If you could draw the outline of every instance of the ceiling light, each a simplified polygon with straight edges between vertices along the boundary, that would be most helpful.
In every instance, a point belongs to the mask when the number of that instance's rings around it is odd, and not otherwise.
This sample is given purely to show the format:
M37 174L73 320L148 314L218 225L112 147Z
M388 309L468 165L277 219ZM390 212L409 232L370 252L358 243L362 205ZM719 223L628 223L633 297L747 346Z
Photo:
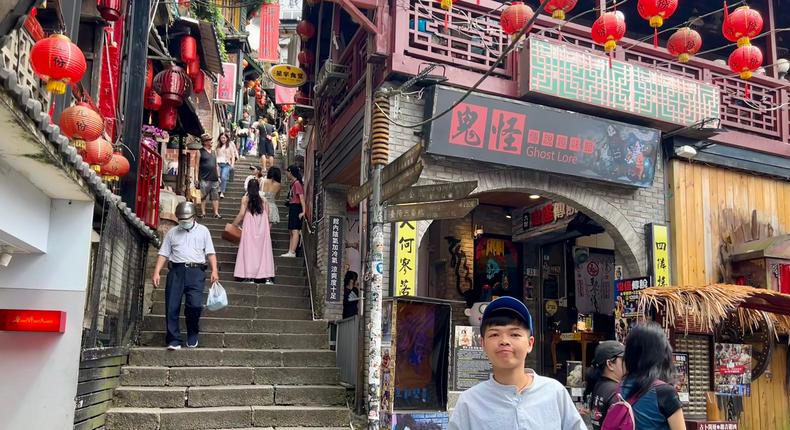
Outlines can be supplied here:
M533 194L529 196L529 199L534 200L536 200L540 198L542 196L535 194Z
M512 217L509 213L505 215L506 220L507 219L511 219Z

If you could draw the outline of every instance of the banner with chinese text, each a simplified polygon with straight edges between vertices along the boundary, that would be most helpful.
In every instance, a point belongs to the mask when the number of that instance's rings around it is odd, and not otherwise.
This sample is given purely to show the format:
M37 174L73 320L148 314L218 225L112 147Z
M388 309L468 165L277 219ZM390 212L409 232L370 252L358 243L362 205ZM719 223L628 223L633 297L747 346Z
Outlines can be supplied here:
M234 104L236 99L236 89L237 67L236 63L224 62L222 63L223 75L218 77L218 81L217 92L215 101L218 103Z
M342 270L343 236L344 232L343 223L343 217L333 216L329 218L329 233L327 263L327 281L326 302L338 302L342 301L343 295L343 285L341 276Z
M279 50L280 16L280 5L278 1L274 3L265 3L261 6L260 13L260 34L258 54L258 59L267 62L278 62L280 57Z
M670 255L668 229L666 225L656 224L652 223L647 225L650 250L649 260L651 263L651 273L653 276L655 286L665 286L670 285L671 279Z
M395 259L394 296L417 296L416 276L417 250L416 236L417 230L415 221L396 222L397 227L396 238L394 245L395 249Z

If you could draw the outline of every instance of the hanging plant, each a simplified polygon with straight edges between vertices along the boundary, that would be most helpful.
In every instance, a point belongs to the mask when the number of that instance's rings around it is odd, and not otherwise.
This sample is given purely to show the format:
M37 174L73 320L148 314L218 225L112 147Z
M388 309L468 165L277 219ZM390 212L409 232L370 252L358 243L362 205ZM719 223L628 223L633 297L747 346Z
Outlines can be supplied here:
M218 45L220 56L223 61L228 61L228 57L225 45L226 34L225 31L226 23L220 7L215 2L192 2L190 8L191 13L198 19L211 22L216 32Z

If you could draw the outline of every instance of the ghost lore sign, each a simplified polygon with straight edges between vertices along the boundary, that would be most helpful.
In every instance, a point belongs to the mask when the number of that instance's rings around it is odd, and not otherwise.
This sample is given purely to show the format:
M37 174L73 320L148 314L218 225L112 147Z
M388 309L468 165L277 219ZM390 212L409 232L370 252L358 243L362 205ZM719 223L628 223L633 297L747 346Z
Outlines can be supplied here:
M427 152L438 155L449 156L576 176L637 187L647 187L652 184L659 145L659 131L532 104L483 95L473 94L455 107L451 112L426 126L426 136L430 136ZM433 97L426 105L426 117L446 109L462 96L462 92L444 87L435 87Z

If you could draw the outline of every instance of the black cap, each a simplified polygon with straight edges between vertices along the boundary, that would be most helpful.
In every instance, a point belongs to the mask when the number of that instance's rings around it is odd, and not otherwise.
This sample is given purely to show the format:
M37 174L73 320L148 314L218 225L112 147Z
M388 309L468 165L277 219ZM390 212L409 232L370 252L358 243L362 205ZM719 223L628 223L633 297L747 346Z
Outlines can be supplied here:
M612 340L600 342L596 349L592 365L599 367L604 365L606 361L616 357L624 355L625 347L622 343Z
M484 312L482 318L483 322L494 314L504 311L512 314L525 323L530 331L531 333L533 328L531 315L528 309L523 302L515 298L507 296L502 296L489 303Z

